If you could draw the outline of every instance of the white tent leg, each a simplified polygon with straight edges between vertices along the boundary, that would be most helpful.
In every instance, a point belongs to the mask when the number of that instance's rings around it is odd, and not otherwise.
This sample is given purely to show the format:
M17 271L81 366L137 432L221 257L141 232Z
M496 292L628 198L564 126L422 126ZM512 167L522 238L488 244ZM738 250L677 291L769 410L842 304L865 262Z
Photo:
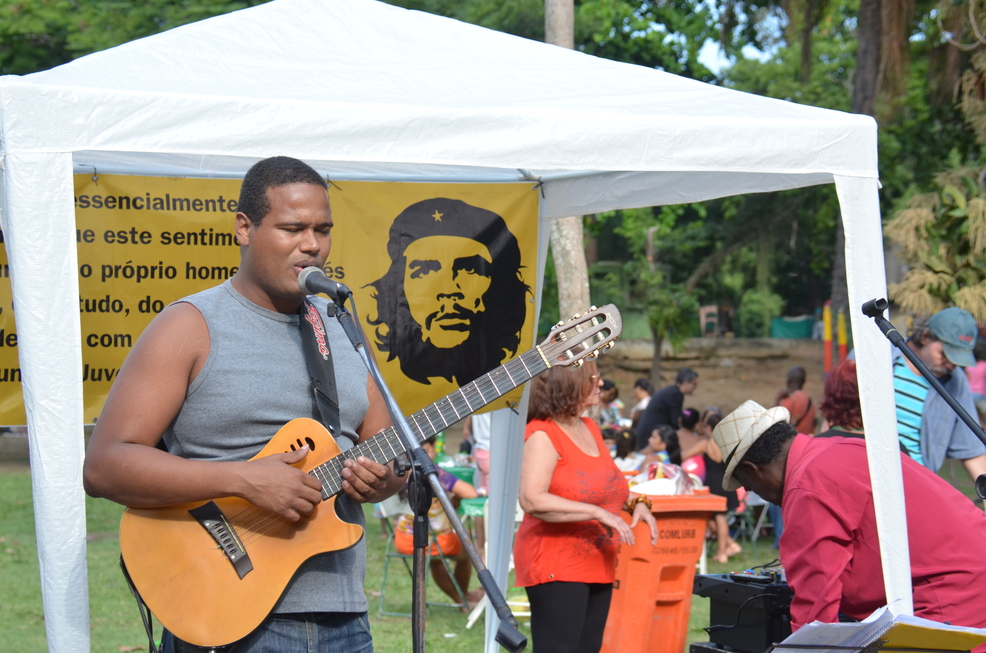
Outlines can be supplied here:
M16 306L18 348L29 437L35 519L48 650L55 653L90 651L86 550L86 512L81 478L84 453L81 336L78 305L79 297L71 153L7 154L3 160L3 185L0 214Z
M847 278L849 295L849 308L858 373L861 406L866 433L867 451L888 605L893 614L913 614L913 606L906 518L894 399L890 344L871 319L862 314L861 305L868 300L887 297L882 231L878 195L878 183L876 179L834 176L845 228Z
M526 387L516 414L508 409L493 412L490 465L490 511L486 526L488 554L487 564L497 584L507 593L506 583L508 576L513 542L528 403L529 391ZM539 219L537 272L533 280L534 297L538 300L535 312L535 325L540 317L541 301L552 220L541 215ZM499 620L494 611L486 609L486 653L496 653L500 648L495 640ZM543 210L543 200L538 210Z
M525 390L516 414L508 408L492 412L489 493L489 519L486 526L488 550L487 564L495 581L506 596L508 589L506 585L513 542L515 516L519 485L526 422L528 391ZM486 653L497 653L499 646L495 640L499 619L494 611L488 607L486 614Z

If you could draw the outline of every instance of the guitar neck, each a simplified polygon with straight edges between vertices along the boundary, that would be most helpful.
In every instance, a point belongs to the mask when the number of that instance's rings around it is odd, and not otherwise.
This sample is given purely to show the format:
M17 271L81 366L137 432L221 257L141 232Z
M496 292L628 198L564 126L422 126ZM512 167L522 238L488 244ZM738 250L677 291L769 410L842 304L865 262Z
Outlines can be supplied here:
M436 402L412 415L407 420L416 439L420 443L513 390L549 368L549 364L540 347L537 347L471 382ZM382 464L395 460L406 452L395 428L391 426L309 472L321 481L323 488L323 498L327 499L341 491L343 464L345 460L353 460L361 456Z

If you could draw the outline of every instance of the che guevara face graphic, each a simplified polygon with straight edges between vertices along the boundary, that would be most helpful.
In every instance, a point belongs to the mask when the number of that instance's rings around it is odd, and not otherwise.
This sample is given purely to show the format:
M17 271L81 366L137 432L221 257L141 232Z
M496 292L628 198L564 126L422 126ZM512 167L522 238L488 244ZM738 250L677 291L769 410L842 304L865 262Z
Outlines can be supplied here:
M439 377L462 385L491 370L516 352L526 314L526 302L530 290L522 280L518 242L499 215L459 200L436 198L412 204L393 221L387 248L392 262L386 275L371 284L377 304L377 317L369 322L375 326L376 346L391 359L398 359L404 375L427 385L429 377Z

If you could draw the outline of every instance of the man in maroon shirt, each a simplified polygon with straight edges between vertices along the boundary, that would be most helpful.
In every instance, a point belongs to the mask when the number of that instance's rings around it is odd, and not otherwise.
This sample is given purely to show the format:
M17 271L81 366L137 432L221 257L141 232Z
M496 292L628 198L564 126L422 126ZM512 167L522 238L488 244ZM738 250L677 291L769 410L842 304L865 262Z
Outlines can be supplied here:
M788 422L789 412L781 406L768 410L748 400L719 424L712 434L726 464L723 487L732 491L741 485L782 508L785 527L780 543L780 557L795 595L791 607L792 630L812 621L836 622L840 612L859 621L886 603L886 599L864 439L847 437L814 438L799 434ZM935 474L902 454L902 463L915 616L967 627L986 628L986 613L981 604L981 590L986 584L986 516L972 502Z

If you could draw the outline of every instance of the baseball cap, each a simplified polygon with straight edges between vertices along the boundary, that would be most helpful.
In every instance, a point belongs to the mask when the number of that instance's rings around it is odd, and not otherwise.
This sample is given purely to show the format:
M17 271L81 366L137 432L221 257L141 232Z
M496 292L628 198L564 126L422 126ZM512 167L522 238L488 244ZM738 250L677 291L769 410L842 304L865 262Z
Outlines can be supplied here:
M948 307L933 315L928 323L928 327L943 344L943 348L946 358L953 364L963 367L972 367L976 365L976 360L973 354L973 350L976 343L978 330L974 317L967 311L957 307Z

